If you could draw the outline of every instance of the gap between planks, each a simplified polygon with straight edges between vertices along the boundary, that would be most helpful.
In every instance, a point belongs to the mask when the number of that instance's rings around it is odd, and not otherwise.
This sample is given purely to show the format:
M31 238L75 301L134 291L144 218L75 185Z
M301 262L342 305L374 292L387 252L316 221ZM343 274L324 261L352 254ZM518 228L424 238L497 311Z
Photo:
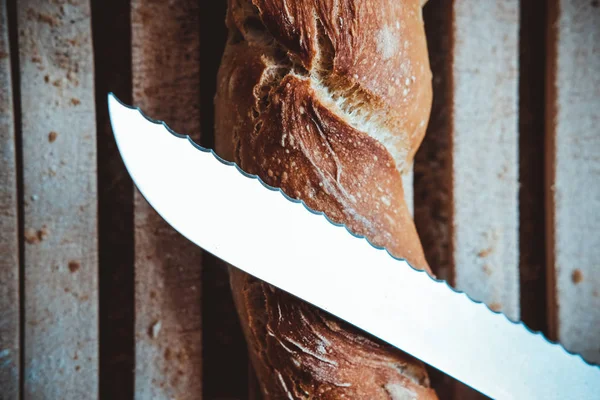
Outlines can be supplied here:
M519 169L520 185L519 202L520 234L519 238L520 264L520 297L522 321L530 328L547 334L546 303L546 275L545 238L546 234L545 215L544 171L545 147L545 90L547 1L543 0L521 1L521 13L520 20L524 21L520 26L519 127Z
M99 312L100 330L99 379L101 399L128 400L134 398L134 245L133 220L133 183L123 164L114 139L108 115L107 93L112 91L124 102L131 104L131 14L129 1L115 0L92 0L92 25L95 60L95 78L98 134L97 139L98 164L99 278Z
M204 363L203 376L203 392L205 399L248 399L258 400L258 385L248 358L246 344L232 297L227 266L220 260L206 253L203 260L202 288L203 292L203 359ZM225 22L227 1L220 1L210 5L202 4L200 10L200 32L202 60L201 71L201 92L202 132L201 145L214 149L214 100L217 84L217 74L223 54L228 33Z
M0 5L0 283L0 388L2 388L2 399L15 400L19 398L21 373L20 284L19 207L17 157L17 147L15 127L15 116L13 98L12 59L9 29L9 11L5 0Z

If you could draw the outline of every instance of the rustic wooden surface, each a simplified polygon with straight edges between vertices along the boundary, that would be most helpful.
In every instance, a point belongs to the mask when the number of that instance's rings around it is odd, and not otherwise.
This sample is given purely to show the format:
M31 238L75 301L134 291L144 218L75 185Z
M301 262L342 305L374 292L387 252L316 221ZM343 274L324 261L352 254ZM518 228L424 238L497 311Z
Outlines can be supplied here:
M11 64L11 51L9 42L8 11L5 2L0 2L0 9L0 283L0 387L2 391L2 398L8 400L19 399L20 369L20 330L19 261L17 177L15 133Z
M600 238L598 231L600 226L600 4L596 1L557 0L550 5L549 20L549 53L547 125L547 137L548 185L547 190L549 225L548 258L549 263L550 327L552 336L565 344L568 349L582 354L591 361L600 362Z
M420 232L425 232L424 246L435 273L478 300L483 301L495 310L502 311L515 320L519 318L519 266L518 243L519 228L518 187L518 84L519 4L517 0L491 3L474 1L457 1L442 13L433 14L434 21L442 19L433 29L446 42L434 44L431 52L436 96L440 96L440 89L445 90L436 101L429 132L433 143L426 143L417 160L420 177L417 195L430 194L414 200L419 209L416 221ZM477 398L481 396L457 383L455 398ZM426 7L440 7L440 2L433 2ZM438 50L442 50L441 60L434 53ZM445 389L447 382L438 382Z
M159 398L198 399L202 394L202 370L201 287L200 278L201 250L174 231L146 202L136 190L134 199L135 219L135 399ZM155 118L167 121L173 129L190 135L198 141L200 130L200 86L199 11L198 2L189 0L174 2L145 0L133 0L131 4L133 102Z
M101 398L260 399L231 298L227 273L222 263L197 249L167 226L134 190L113 141L106 108L106 95L109 90L211 148L215 78L226 35L224 24L225 2L137 0L12 0L0 2L0 300L0 398ZM429 261L437 275L493 306L557 338L592 361L600 361L600 279L599 226L600 81L600 9L597 1L575 0L482 2L474 0L429 0L424 13L434 79L434 101L428 134L414 163L414 176L405 176L406 192ZM441 400L481 397L442 374L431 373Z
M93 63L89 1L65 3L29 0L17 2L18 12L22 146L23 157L24 282L24 398L60 398L66 394L76 398L96 398L98 391L98 344L97 237L96 132Z
M468 292L473 298L484 301L493 309L503 312L513 319L519 318L518 228L518 63L519 1L515 0L496 2L492 5L486 2L473 0L456 2L454 12L454 38L452 76L454 82L453 93L452 145L453 199L454 284L460 289Z

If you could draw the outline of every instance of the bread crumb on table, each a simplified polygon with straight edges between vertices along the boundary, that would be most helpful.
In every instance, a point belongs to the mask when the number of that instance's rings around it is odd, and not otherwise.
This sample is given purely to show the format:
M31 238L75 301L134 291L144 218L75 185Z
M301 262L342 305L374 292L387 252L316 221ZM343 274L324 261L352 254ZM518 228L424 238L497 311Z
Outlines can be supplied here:
M39 243L39 239L37 233L34 229L30 228L27 228L24 233L24 235L26 242L30 244L34 244Z
M80 268L81 265L79 261L71 260L73 261L69 261L68 266L70 272L73 273L77 272Z
M489 247L491 248L484 249L478 252L478 257L480 258L484 258L488 256L493 252L493 248Z
M24 233L24 237L26 242L29 244L37 244L44 240L48 237L49 233L49 232L46 226L44 225L40 230L36 230L32 228L27 228Z
M583 274L580 269L575 269L573 272L571 277L574 284L578 284L582 282L583 280Z

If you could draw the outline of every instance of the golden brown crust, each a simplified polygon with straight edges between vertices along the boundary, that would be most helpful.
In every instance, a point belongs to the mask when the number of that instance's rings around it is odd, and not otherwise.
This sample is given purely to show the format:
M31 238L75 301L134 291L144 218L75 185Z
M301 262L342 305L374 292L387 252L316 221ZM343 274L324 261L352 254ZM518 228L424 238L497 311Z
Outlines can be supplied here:
M385 114L382 122L404 140L403 147L410 150L407 158L412 159L423 137L431 103L430 71L420 2L412 0L397 1L313 0L252 0L271 35L280 43L309 71L320 70L325 63L328 84L337 88L358 88L361 96L369 96L369 102L360 106L370 108L376 104L376 114Z
M436 399L435 395L429 387L428 377L421 363L387 345L369 338L354 328L279 290L275 289L232 268L232 285L235 289L234 296L250 348L250 354L266 399L305 398L332 399L346 398L355 399Z
M423 136L431 102L431 84L419 0L334 1L318 0L229 0L228 22L230 37L221 66L216 104L216 151L225 158L237 161L244 170L258 175L269 184L280 187L289 195L304 200L310 208L321 211L397 255L406 258L415 266L429 270L404 199L400 169L411 159ZM231 281L235 300L249 346L252 359L266 399L305 398L434 399L436 395L430 388L423 364L401 352L368 338L364 334L315 308L232 268Z
M282 188L289 195L303 200L310 208L325 212L334 221L342 221L353 231L368 236L375 244L385 246L394 253L401 253L417 267L424 268L426 264L419 242L414 240L416 232L405 203L401 179L392 158L384 146L371 137L349 126L319 101L308 79L294 76L286 76L271 95L269 108L254 120L261 128L248 135L241 135L238 146L239 150L235 157L247 172L259 175L270 185Z

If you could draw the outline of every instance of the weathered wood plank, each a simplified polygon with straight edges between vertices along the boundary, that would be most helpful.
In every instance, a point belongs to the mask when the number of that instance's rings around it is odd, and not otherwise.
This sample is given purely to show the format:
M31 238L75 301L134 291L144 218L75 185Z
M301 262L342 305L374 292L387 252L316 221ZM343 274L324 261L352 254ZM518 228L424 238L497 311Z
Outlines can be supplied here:
M133 183L125 168L115 142L109 119L106 94L111 91L127 104L131 104L131 13L129 1L117 0L92 1L92 22L95 64L98 137L97 144L98 168L99 267L100 375L100 399L131 400L134 396L134 246L133 221Z
M139 399L198 399L202 397L201 310L201 250L169 227L136 191L134 203L135 217L135 355L135 396ZM196 0L186 0L175 3L162 1L135 0L131 2L133 101L152 117L165 120L178 132L190 134L198 139L200 128L199 91L200 85L199 6Z
M549 14L547 104L547 157L548 240L550 329L553 337L561 341L568 349L582 354L591 361L600 362L600 238L598 231L600 223L600 6L597 1L577 0L557 0L550 3Z
M428 32L439 36L428 40L435 45L431 52L434 77L435 99L430 128L416 166L416 219L428 258L435 272L461 290L514 318L519 318L518 195L518 92L519 1L485 2L473 0L456 0L452 2L432 1L427 5L426 17L440 26L428 27ZM470 398L478 395L458 385L453 398Z
M454 2L454 49L452 72L454 83L453 93L452 160L453 182L453 206L455 285L477 299L484 301L491 307L501 311L513 318L519 318L518 223L518 100L519 0L512 0L490 3L473 0Z
M23 152L25 268L24 285L25 291L24 398L62 398L67 393L74 398L98 398L98 337L96 159L96 136L93 58L91 38L91 21L89 1L53 1L29 0L17 2L18 13Z
M454 286L514 319L520 318L518 237L519 233L518 176L518 65L519 43L519 0L492 2L457 0L454 4L454 39L452 72L454 84L453 92L452 161L453 185L453 229ZM481 398L479 394L461 385L456 385L456 399Z
M15 127L11 67L11 49L9 43L8 18L6 1L1 1L0 6L0 283L0 386L2 393L2 399L19 399L20 361L20 304L19 281L20 270L19 261L17 173L15 137Z

